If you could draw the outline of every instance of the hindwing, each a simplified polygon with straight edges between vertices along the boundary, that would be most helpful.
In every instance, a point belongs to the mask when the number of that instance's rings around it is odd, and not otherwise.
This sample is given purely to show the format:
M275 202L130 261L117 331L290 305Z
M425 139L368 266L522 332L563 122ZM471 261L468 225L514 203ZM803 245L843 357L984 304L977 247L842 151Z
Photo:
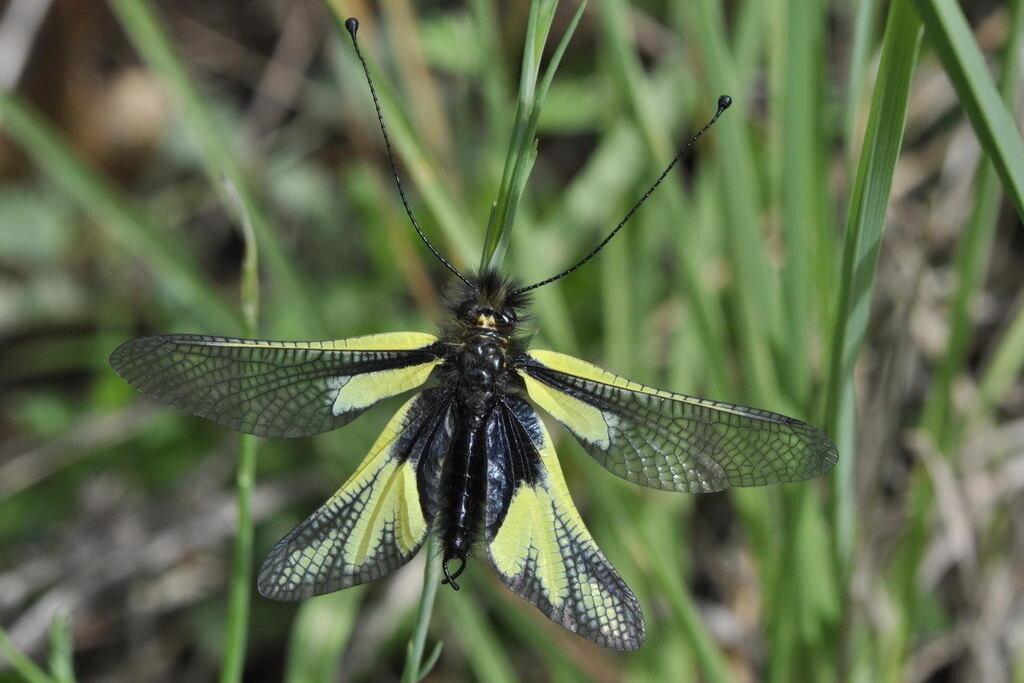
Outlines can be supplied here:
M278 600L298 600L364 583L391 573L406 563L418 550L428 534L437 511L433 496L421 495L420 463L443 461L450 447L452 402L438 389L430 389L412 398L395 414L355 473L323 506L281 540L270 552L259 572L258 591L266 597ZM436 487L436 481L429 481L426 485Z
M561 353L533 350L520 362L518 372L525 382L529 398L568 428L594 458L612 472L632 482L659 489L706 493L736 486L755 486L804 480L827 472L839 457L834 443L816 427L778 413L658 390L618 376L589 363Z
M496 572L505 584L556 622L601 646L621 650L635 650L643 644L645 633L643 616L636 598L594 542L572 502L547 431L536 412L522 399L505 396L492 413L488 442L489 473L486 518L487 551Z
M325 432L349 423L377 401L421 386L441 359L437 337L415 331L372 335L333 341L283 342L194 335L170 335L139 338L120 345L110 357L111 365L120 376L147 395L233 430L269 437L301 437Z

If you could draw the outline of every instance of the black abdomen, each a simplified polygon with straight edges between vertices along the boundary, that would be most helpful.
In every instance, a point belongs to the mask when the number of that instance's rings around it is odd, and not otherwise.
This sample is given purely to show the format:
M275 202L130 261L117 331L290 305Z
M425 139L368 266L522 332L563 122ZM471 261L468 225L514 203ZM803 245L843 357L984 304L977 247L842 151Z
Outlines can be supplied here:
M442 506L443 523L441 529L445 583L451 583L454 589L459 587L453 582L463 571L467 557L480 533L483 517L487 481L486 428L493 405L493 395L488 392L479 392L460 402L452 450L448 458L443 485L445 489ZM448 562L458 559L460 566L451 573Z
M505 350L507 342L492 330L476 328L465 340L449 366L448 380L456 387L457 414L451 449L447 457L443 472L440 513L441 517L440 533L446 583L458 588L454 581L463 571L466 560L482 531L487 493L487 431L497 398L508 390L509 374ZM457 567L448 566L453 560L459 560Z

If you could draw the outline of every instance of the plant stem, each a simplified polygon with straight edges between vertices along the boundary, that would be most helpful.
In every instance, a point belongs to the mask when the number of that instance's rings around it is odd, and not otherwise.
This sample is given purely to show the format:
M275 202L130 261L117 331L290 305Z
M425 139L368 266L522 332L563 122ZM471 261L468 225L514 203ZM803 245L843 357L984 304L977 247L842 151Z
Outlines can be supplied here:
M253 565L252 554L254 532L251 517L251 500L256 460L256 437L249 435L241 435L238 467L236 477L236 512L237 516L226 630L226 642L220 681L230 683L241 680L244 667L251 591L250 580Z
M431 619L437 591L440 584L440 555L436 552L434 535L430 535L426 544L426 564L424 572L424 581L417 613L417 619L413 637L409 642L407 658L401 679L402 683L417 683L425 672L422 665L427 633Z
M529 23L524 47L523 64L513 133L497 198L494 204L485 237L480 269L498 267L507 249L516 210L536 155L535 136L540 110L565 50L582 17L587 2L581 3L561 39L540 81L540 61L557 5L557 0L532 0ZM435 548L435 540L431 535L426 546L427 562L414 635L410 643L402 679L403 683L414 683L424 676L440 653L440 645L436 646L425 667L423 661L426 638L439 582L439 558Z
M250 605L253 543L254 531L251 516L251 501L256 471L257 437L245 434L240 439L238 468L236 475L236 529L225 638L225 647L221 675L221 683L233 683L241 680L244 668ZM259 266L257 242L251 221L251 212L235 185L230 180L224 180L224 188L240 224L245 246L241 277L241 303L245 324L245 334L254 338L257 333L259 309Z

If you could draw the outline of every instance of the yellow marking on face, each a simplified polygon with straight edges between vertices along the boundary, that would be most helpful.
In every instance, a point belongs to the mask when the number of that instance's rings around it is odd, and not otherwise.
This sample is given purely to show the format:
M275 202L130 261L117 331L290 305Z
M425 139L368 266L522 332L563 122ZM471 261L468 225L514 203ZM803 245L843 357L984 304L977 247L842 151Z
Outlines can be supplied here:
M385 398L399 394L422 385L427 379L433 369L442 359L438 359L433 361L403 368L390 369L353 376L342 386L336 395L332 410L337 415L367 407Z
M477 317L476 326L481 328L490 329L496 329L496 318L492 315L482 314Z
M530 350L529 355L546 367L566 374L575 375L586 379L659 398L664 398L702 407L713 406L717 411L746 416L748 414L740 410L731 409L728 405L662 390L639 383L617 375L595 365L569 355L547 350ZM557 418L569 427L575 429L571 424Z
M597 408L581 401L530 376L523 370L518 371L525 383L528 394L531 399L560 422L564 424L580 438L601 448L607 448L610 443L609 428L604 414Z

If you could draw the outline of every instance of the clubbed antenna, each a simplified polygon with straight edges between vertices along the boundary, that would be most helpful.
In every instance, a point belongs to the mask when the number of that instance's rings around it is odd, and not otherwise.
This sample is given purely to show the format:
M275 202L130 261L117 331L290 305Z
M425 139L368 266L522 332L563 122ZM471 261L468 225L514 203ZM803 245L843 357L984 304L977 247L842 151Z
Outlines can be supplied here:
M723 95L718 98L718 106L715 114L684 146L671 161L662 173L651 186L628 212L620 222L594 249L574 265L558 274L531 285L517 289L515 293L520 294L540 287L562 278L579 268L595 256L618 233L662 182L680 159L693 145L718 119L725 110L731 106L732 98L728 95Z
M445 259L431 243L420 227L408 203L400 178L388 134L384 122L378 97L369 72L367 64L358 45L357 36L359 21L355 18L348 18L345 22L345 27L350 35L354 48L362 66L371 94L377 117L383 137L387 154L403 206L415 230L427 247L439 261L464 283L471 286L470 282L450 263Z

